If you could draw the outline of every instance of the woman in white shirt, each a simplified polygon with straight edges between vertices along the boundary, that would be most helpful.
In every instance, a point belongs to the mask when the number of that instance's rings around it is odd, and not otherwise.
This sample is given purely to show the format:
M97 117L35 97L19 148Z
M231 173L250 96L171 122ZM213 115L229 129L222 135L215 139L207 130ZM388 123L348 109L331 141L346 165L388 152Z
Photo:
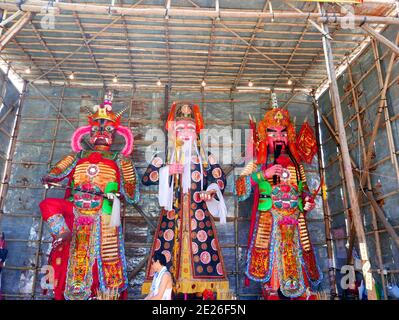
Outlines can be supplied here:
M144 300L171 300L172 286L173 283L171 275L168 271L166 265L166 256L160 253L155 253L152 259L152 263L151 267L153 270L154 274L150 292L145 298Z

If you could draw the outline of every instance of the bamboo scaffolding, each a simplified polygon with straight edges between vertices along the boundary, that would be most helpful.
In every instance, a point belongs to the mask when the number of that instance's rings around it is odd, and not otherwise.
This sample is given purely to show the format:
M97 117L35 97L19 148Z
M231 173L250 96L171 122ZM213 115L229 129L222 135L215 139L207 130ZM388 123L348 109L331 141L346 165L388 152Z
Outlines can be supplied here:
M4 175L1 182L0 189L0 210L4 207L6 195L8 191L10 178L12 167L12 162L13 156L15 152L16 146L16 140L18 133L18 129L20 125L21 121L21 111L23 106L23 102L26 91L26 83L22 92L20 95L16 115L16 119L13 130L12 134L10 137L11 145L10 150L7 156L7 159L5 165Z
M348 147L345 129L343 121L343 117L340 99L334 64L332 58L333 55L330 40L323 36L323 46L325 51L326 65L330 82L330 89L332 101L332 105L334 106L334 113L336 117L338 133L340 142L343 166L346 180L347 189L350 200L353 223L359 243L360 249L360 254L363 266L369 263L368 253L365 234L361 217L360 210L351 164ZM362 269L363 273L366 285L365 285L369 300L375 300L376 298L372 275L366 269ZM329 33L329 29L325 21L323 24L323 28L326 33ZM320 12L324 13L324 7L320 3Z
M370 140L368 145L365 159L363 168L364 172L368 172L371 160L372 152L374 148L374 143L378 133L380 123L383 110L387 107L386 96L391 75L395 59L395 53L392 53L391 56L383 85L381 89L381 98L377 113ZM352 236L355 232L356 225L352 226L350 241L349 242L349 249L353 248L354 241L354 237ZM360 188L362 189L368 175L363 175L359 182ZM399 237L394 233L390 236L392 236L398 246L399 244ZM378 206L374 206L376 213L384 214L383 212L378 210L379 208ZM388 223L383 214L382 221L384 223ZM396 40L397 43L399 40L399 33ZM371 195L369 191L367 194ZM389 231L389 229L386 230Z
M396 156L394 140L393 136L393 132L390 120L388 107L387 102L384 108L384 115L385 117L384 122L388 139L388 144L390 152L391 157L391 161L395 169L396 175L399 184L399 168L398 161ZM384 84L383 75L380 56L376 42L372 40L372 46L375 59L375 63L377 71L379 81L379 85L382 91ZM387 91L389 90L391 86L388 86ZM399 35L396 39L399 40Z
M364 138L363 125L362 121L359 114L359 109L360 109L357 92L353 87L354 84L353 79L352 71L348 60L348 69L349 81L351 88L350 90L353 98L355 110L357 118L357 122L359 135L360 145L362 150L363 162L364 164L366 157L366 150ZM379 269L383 270L384 268L382 256L380 238L378 232L374 232L374 236L376 244L376 251ZM375 231L378 227L377 221L376 212L373 206L371 207L372 217L372 222L373 228ZM386 287L385 278L382 273L380 278L383 289L384 295L384 299L387 300L387 291ZM367 178L368 189L371 190L372 188L370 174L366 172ZM372 194L370 200L374 199ZM359 165L360 168L360 162Z
M56 138L59 131L59 127L60 123L59 119L61 115L63 104L63 99L65 92L65 87L63 87L61 93L58 105L56 110L58 119L55 124L49 156L48 162L49 164L47 168L49 172L54 157L56 142ZM38 238L39 240L34 260L35 262L34 267L35 265L35 271L33 276L32 285L32 298L35 299L36 287L36 280L38 277L39 270L40 270L39 266L42 243L43 230L44 224L43 219L40 219L38 233ZM49 190L42 187L43 192L42 193L42 200L46 199Z
M17 34L30 20L31 19L33 14L30 12L25 12L19 20L9 29L0 37L0 53L6 46Z
M332 301L338 296L337 289L335 269L334 252L334 246L332 234L331 229L331 222L332 222L329 205L327 199L322 188L322 195L321 195L323 207L325 230L325 235L327 247L328 265L329 266L328 271L330 287L330 294ZM320 127L316 105L316 101L314 97L313 104L315 128L316 139L319 147L321 145L320 140ZM319 174L322 179L325 179L325 172L321 160L322 156L321 152L320 147L318 149L318 162Z
M247 64L248 54L250 51L253 45L253 43L255 39L261 24L262 24L262 18L258 18L258 19L253 29L251 36L249 40L243 39L247 42L247 46L239 68L235 79L232 87L233 91L238 85L245 69ZM262 12L265 12L267 9L269 2L270 1L266 0L263 7Z

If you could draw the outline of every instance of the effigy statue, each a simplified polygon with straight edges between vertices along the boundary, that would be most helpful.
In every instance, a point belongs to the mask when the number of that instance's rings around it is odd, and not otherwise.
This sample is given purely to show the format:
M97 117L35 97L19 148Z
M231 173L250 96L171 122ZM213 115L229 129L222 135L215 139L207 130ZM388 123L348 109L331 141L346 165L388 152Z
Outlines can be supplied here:
M288 299L297 298L315 299L314 295L310 297L311 287L318 285L322 278L322 274L317 266L306 222L306 214L315 207L314 197L308 188L304 169L300 159L312 159L317 149L313 140L306 137L308 130L298 140L288 111L278 107L276 96L272 92L273 108L266 112L256 131L256 126L252 120L251 126L255 133L252 140L254 153L256 161L251 162L246 166L236 182L235 191L239 201L245 201L254 190L254 199L250 227L246 266L246 285L251 280L262 283L262 292L265 299ZM307 141L311 142L311 146L297 148L297 141Z
M128 281L120 216L120 198L130 204L137 203L139 196L136 171L130 157L133 147L133 135L130 128L120 125L122 112L114 113L112 107L111 96L107 95L103 103L94 107L94 114L89 110L88 125L76 129L72 137L72 146L73 152L61 159L42 179L45 186L60 186L59 181L68 180L64 199L48 198L39 203L43 219L49 226L53 241L49 262L54 269L54 295L57 300L65 299L72 300L94 299L104 297L111 299L118 297L122 299L127 298ZM121 135L125 140L125 145L120 153L110 150L116 134ZM86 136L90 136L87 142L93 149L83 150L82 143Z
M225 223L227 211L222 194L226 186L226 176L213 155L209 153L206 157L200 143L199 133L203 126L203 121L198 106L184 103L173 103L166 125L169 140L166 160L162 159L162 155L156 154L142 178L143 185L159 185L158 197L160 206L162 207L147 266L145 281L142 288L142 294L148 294L154 274L150 262L154 254L161 253L166 256L166 265L174 281L174 294L184 294L186 300L190 294L202 294L207 290L218 293L228 290L229 285L215 226L213 216L220 216L220 223Z

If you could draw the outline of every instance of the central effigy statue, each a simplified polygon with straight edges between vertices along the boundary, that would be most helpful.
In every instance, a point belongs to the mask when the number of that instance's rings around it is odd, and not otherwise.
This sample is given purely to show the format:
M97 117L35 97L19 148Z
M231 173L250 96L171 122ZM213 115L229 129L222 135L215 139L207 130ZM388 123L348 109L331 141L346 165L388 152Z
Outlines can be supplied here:
M110 299L127 297L128 279L120 219L120 197L131 204L136 203L139 196L135 169L130 157L133 147L133 135L130 128L120 125L122 112L113 113L111 98L107 97L88 117L89 125L77 129L72 136L72 146L73 152L59 161L42 180L45 185L56 185L64 179L68 180L67 191L64 199L48 198L40 203L43 220L47 222L54 240L49 261L54 270L54 289L55 299L83 300L104 296ZM121 152L110 151L116 133L125 138L125 146ZM92 149L83 150L82 141L86 135L90 137L88 143Z
M300 160L311 161L317 149L315 142L309 130L302 130L297 139L295 130L288 111L278 107L276 97L273 92L273 108L266 113L260 122L253 141L256 160L248 165L236 182L236 191L239 201L245 201L254 190L254 200L250 227L246 268L245 272L248 279L262 283L263 294L266 299L293 298L314 298L309 296L310 289L318 284L322 278L322 274L317 266L313 249L310 241L306 218L307 213L315 207L314 199L308 188L304 168ZM303 129L309 128L305 124Z
M173 103L166 125L169 137L169 146L166 158L156 155L152 160L142 179L143 185L159 185L159 203L162 207L148 262L145 282L142 288L143 293L148 293L151 289L151 283L153 276L151 268L151 260L155 253L165 254L167 267L174 279L174 294L201 294L205 292L215 292L228 291L229 285L214 222L212 215L219 216L222 224L226 219L226 209L222 194L226 186L226 176L213 155L209 154L205 156L200 143L199 134L204 125L198 106L187 103Z

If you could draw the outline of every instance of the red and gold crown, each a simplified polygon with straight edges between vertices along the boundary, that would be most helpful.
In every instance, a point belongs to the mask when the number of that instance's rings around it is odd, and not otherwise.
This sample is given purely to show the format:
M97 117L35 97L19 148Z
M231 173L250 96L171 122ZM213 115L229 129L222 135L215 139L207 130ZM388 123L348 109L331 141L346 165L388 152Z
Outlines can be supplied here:
M88 118L90 125L94 121L96 121L102 119L114 122L116 127L119 126L121 117L123 113L128 109L126 108L122 109L122 110L116 113L113 112L112 107L112 101L108 99L105 99L104 102L99 105L97 105L92 109L94 109L94 113L90 112Z
M299 158L297 154L296 147L296 137L295 126L291 121L289 112L285 109L279 107L277 101L276 94L272 92L272 108L265 113L264 118L260 122L258 128L258 144L257 148L258 160L259 163L263 163L265 160L267 146L265 141L267 136L267 129L274 126L282 126L286 128L288 136L288 144L292 154L297 159Z

